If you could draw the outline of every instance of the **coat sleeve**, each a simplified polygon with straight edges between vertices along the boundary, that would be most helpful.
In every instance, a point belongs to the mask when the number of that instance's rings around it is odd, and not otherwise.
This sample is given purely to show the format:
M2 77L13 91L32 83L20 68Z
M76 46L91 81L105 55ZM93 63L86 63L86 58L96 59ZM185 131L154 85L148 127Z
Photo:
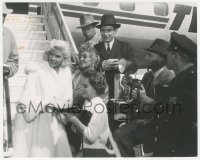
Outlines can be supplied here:
M94 112L88 125L85 129L83 135L84 133L84 138L90 143L92 144L95 143L95 142L102 131L102 130L106 129L103 127L105 127L105 123L104 123L107 119L107 113L103 112L102 111L101 106L98 112L98 110L96 111ZM98 107L96 108L98 109Z
M24 110L23 117L24 115L24 118L27 123L32 122L37 116L42 109L43 106L41 105L46 105L44 100L36 96L37 82L37 74L35 73L29 73L25 84L24 90L22 94L20 99L20 103L22 106Z
M15 38L12 32L10 32L11 40L11 48L8 59L6 65L7 63L10 67L10 72L8 76L9 77L11 77L17 73L18 69L18 64L19 58L17 46L15 39Z

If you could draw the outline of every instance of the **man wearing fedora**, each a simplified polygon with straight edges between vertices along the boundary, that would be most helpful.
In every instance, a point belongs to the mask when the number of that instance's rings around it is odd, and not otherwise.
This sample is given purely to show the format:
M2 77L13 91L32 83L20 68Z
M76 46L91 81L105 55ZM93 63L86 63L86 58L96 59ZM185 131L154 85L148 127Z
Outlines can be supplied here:
M196 64L197 52L197 46L194 42L184 35L179 34L175 32L171 33L170 45L168 54L167 59L167 68L172 69L176 76L171 82L167 93L161 100L162 104L164 104L164 108L168 103L168 114L160 114L160 116L156 116L154 125L155 129L154 138L154 156L158 156L160 157L164 156L177 157L188 157L197 156L197 68Z
M13 34L7 27L3 26L3 64L4 62L3 72L4 76L11 77L18 71L18 52L16 43L15 38ZM3 3L3 24L4 22L7 14L9 14L13 12L13 10L7 8L5 3Z
M144 152L152 152L151 148L153 143L153 138L148 138L153 136L153 124L154 122L152 118L154 113L153 112L153 107L156 101L166 90L165 86L173 79L175 75L174 75L173 71L167 69L165 65L167 58L167 50L169 46L169 43L161 39L156 39L149 48L146 48L147 52L145 57L147 68L152 69L143 76L142 82L141 80L142 86L140 92L140 100L141 104L139 108L139 112L137 114L134 118L134 120L123 126L115 130L113 136L120 150L122 156L127 157L131 157L136 156L134 152L133 147L139 144L144 144ZM137 94L136 90L132 90L132 98L137 99Z
M121 24L116 23L116 21L115 17L111 14L104 14L101 19L101 24L96 26L96 27L100 29L101 34L102 38L102 42L99 43L94 46L95 48L99 53L100 58L100 62L98 67L101 71L105 72L106 79L109 87L109 98L114 98L114 75L115 73L119 73L117 69L110 69L110 66L115 66L112 68L117 68L119 60L122 58L132 61L134 64L135 72L137 71L137 67L134 54L133 49L129 44L116 39L115 36L117 33L118 28L120 28Z
M85 42L91 44L89 45L93 46L101 41L101 37L100 35L96 33L95 28L95 26L100 22L95 22L94 19L93 15L89 14L84 14L80 16L80 26L76 28L78 29L82 29L83 36L85 37Z

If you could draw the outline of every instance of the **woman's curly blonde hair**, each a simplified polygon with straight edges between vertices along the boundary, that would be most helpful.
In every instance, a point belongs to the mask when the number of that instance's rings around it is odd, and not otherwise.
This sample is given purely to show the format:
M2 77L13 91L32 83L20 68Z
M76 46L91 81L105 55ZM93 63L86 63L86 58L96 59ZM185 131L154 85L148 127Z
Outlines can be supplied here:
M64 57L63 62L61 65L62 69L63 68L67 66L71 65L71 50L70 43L67 41L60 40L54 39L50 41L49 44L48 48L47 49L44 53L43 58L46 62L47 61L49 60L49 54L51 51L55 51L58 50L62 52Z
M79 48L79 53L81 53L85 51L87 51L88 52L90 57L93 62L94 66L94 69L96 69L96 66L99 62L100 58L99 58L97 50L92 46L88 43L83 43L85 44L81 44L81 46Z

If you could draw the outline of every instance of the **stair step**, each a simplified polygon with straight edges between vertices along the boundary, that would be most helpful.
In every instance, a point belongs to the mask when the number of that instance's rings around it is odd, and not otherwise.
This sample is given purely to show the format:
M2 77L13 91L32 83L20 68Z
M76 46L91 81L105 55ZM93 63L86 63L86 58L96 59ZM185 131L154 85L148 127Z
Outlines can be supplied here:
M19 67L18 71L15 75L14 78L15 76L18 77L22 77L26 76L26 75L24 71L25 67L29 65L30 63L35 62L39 62L44 60L36 59L35 60L27 61L21 61L23 60L19 61Z
M14 32L15 38L18 39L22 39L26 40L24 39L29 40L46 40L46 35L47 35L46 31L28 31L30 32L26 31L20 31L18 32Z
M19 58L20 62L28 61L41 60L42 60L44 52L44 50L26 50L24 51L19 53Z
M10 101L11 103L16 102L18 102L21 96L23 90L24 90L23 86L13 86L9 88L10 94Z
M46 50L48 48L49 42L48 40L17 40L17 43L16 41L18 48L18 50L19 52L25 50L35 50L33 49L40 50Z
M43 31L44 29L44 23L9 23L5 22L4 25L8 28L14 32L19 31L32 31L30 30L37 31Z
M14 87L23 87L25 83L27 77L26 76L22 77L20 76L16 76L9 79L9 85L11 88Z
M16 107L17 109L17 104L20 104L17 102L18 103L15 102L10 104L11 106L11 114L12 126L14 124L14 120L16 117L17 110ZM6 114L4 111L4 116L3 121L4 119L3 124L4 127L6 123L6 121L7 117L6 119ZM4 104L4 106L5 106L5 105ZM4 109L5 109L5 108L4 107Z
M6 18L6 22L12 22L10 23L16 22L25 23L29 22L30 23L40 23L44 20L42 19L45 19L45 16L41 16L37 15L38 16L32 15L27 15L13 14L9 14Z

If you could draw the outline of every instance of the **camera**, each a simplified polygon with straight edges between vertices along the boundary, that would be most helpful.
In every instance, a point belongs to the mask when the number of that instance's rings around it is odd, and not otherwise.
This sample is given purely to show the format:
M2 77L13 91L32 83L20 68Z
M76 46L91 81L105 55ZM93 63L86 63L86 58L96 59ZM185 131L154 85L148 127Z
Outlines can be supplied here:
M141 84L142 86L141 82L142 81L138 79L134 79L130 76L129 75L129 80L128 84L130 85L131 89L140 89L141 90L142 89Z

